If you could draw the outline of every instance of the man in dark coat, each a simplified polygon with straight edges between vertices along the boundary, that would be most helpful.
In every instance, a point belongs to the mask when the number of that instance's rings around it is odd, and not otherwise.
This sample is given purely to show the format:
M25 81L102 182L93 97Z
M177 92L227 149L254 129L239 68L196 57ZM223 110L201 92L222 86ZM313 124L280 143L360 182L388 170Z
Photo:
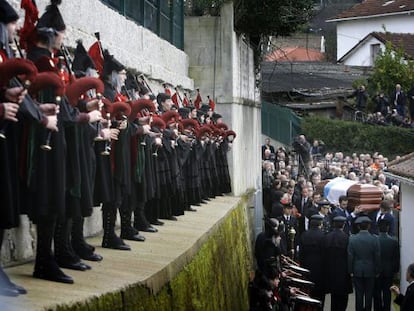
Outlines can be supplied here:
M293 204L296 208L298 212L298 236L300 236L305 230L305 228L307 220L306 215L308 214L308 210L312 207L312 201L310 197L309 196L309 192L307 187L304 187L301 191L301 195L294 200Z
M323 246L324 238L324 234L321 229L323 217L317 214L311 217L309 230L302 233L299 244L299 252L300 264L305 268L310 270L310 281L314 282L315 285L310 292L311 296L321 301L323 307L325 296L323 280L324 276L324 264L323 257L324 251Z
M333 223L334 229L324 237L324 252L325 256L324 260L325 266L325 278L324 283L326 292L331 294L331 311L345 311L348 304L348 296L352 291L352 283L348 272L347 259L348 236L343 229L347 219L342 216L337 216L333 218Z
M390 101L393 108L397 110L398 115L399 115L404 118L405 117L405 113L406 97L404 92L401 88L401 84L396 84L395 89L390 98Z
M368 216L361 216L356 219L355 223L359 228L360 231L356 234L350 236L348 247L348 268L354 284L355 290L355 311L371 310L373 293L374 292L375 278L379 275L380 269L380 248L378 238L368 232L371 220Z
M281 191L275 191L272 203L271 212L269 216L271 218L278 218L282 216L283 214L283 205L281 204L281 200L283 196L284 193Z
M351 230L351 227L352 217L348 210L348 197L342 194L339 198L339 205L333 210L331 215L332 219L338 216L341 216L346 218L347 220L344 225L343 231L347 234L349 235Z
M383 200L380 205L380 210L372 216L373 220L374 220L371 227L370 232L373 234L378 234L379 232L379 223L381 220L385 220L389 223L388 230L388 234L391 236L395 236L395 220L393 215L392 214L392 210L394 206L394 201L392 200Z
M266 144L262 145L262 160L265 160L265 150L270 150L271 155L272 154L275 154L275 150L273 145L271 145L270 137L265 139L265 143Z
M283 215L278 218L279 222L283 222L284 226L284 231L281 235L281 250L284 255L288 256L294 254L293 258L296 258L297 237L297 233L293 237L293 229L295 233L297 232L297 220L292 214L292 205L289 203L285 203L283 206Z
M413 263L408 266L406 274L406 281L410 284L407 288L406 293L405 295L401 294L399 289L397 286L393 286L390 288L397 296L398 297L394 300L400 307L400 311L409 311L413 310L414 306L414 263Z
M29 211L30 218L36 224L37 236L36 261L33 276L37 278L70 284L74 282L72 278L63 273L58 266L78 270L84 270L88 268L74 253L70 245L70 221L66 201L68 181L67 168L67 145L65 128L77 123L88 122L95 122L101 119L100 111L94 111L87 114L81 113L76 109L72 108L64 98L59 103L56 99L57 86L53 91L44 89L38 97L42 99L43 104L53 101L59 104L58 125L59 131L50 133L41 128L36 124L32 124L28 146L29 160L28 171ZM54 50L60 50L63 42L66 27L55 1L46 7L46 11L41 17L36 25L37 37L36 45L28 51L27 58L34 61L40 71L46 71L57 75L57 67L49 65L54 63L52 58ZM47 136L53 146L48 152L38 147L45 144ZM51 249L54 239L54 255Z
M275 264L279 264L279 257L281 253L280 246L280 242L279 221L275 219L271 218L265 218L265 230L258 235L256 239L255 246L255 255L258 269L264 273L269 270L271 266Z
M23 188L25 181L19 180L19 162L24 164L25 156L21 143L23 135L22 129L26 120L30 122L38 123L44 127L46 126L51 130L56 130L56 115L50 116L44 115L38 104L34 102L24 89L17 78L13 78L8 85L4 85L0 93L2 100L0 104L0 133L5 136L0 142L0 173L2 177L0 181L0 196L2 200L0 212L0 250L3 242L4 230L19 226L19 216L23 207L26 205L24 201L26 195L22 194ZM0 5L0 62L5 62L14 57L10 43L15 38L17 27L18 14L7 1L1 0ZM5 296L16 296L27 293L24 288L13 283L0 267L0 295ZM24 59L20 59L22 64L29 66Z
M399 245L397 239L389 235L388 232L390 226L390 222L386 219L382 219L378 221L379 233L378 240L379 240L381 256L381 269L379 277L375 279L374 302L374 311L391 311L391 296L390 287L391 287L394 275L399 271L400 258Z

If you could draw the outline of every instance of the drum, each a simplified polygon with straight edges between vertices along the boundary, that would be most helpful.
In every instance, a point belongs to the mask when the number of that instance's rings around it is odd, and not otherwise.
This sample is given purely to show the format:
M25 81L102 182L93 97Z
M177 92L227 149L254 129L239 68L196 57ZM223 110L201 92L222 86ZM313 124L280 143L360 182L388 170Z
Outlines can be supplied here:
M321 301L307 296L301 295L297 295L293 297L292 298L294 305L293 311L322 311L322 303Z

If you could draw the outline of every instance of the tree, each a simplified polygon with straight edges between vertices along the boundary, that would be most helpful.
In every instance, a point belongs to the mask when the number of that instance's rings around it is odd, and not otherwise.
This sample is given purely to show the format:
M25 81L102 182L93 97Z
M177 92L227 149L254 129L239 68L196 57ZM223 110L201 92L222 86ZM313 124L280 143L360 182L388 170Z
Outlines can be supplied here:
M262 44L267 43L269 36L287 36L296 31L308 21L313 11L313 6L314 0L233 0L234 4L234 18L235 30L246 35L255 50L255 62L256 66L260 64L262 53ZM187 15L215 15L219 14L219 9L222 4L232 0L184 0Z
M371 94L375 94L376 92L383 91L387 94L391 94L394 90L397 83L401 84L403 89L408 89L413 85L414 79L414 61L407 58L404 52L404 49L400 47L398 48L393 47L390 42L386 42L384 50L380 52L375 61L374 65L373 72L368 79L368 88Z
M299 27L307 22L312 14L313 0L235 0L235 29L247 35L253 40L257 40L264 36L286 36L297 30Z

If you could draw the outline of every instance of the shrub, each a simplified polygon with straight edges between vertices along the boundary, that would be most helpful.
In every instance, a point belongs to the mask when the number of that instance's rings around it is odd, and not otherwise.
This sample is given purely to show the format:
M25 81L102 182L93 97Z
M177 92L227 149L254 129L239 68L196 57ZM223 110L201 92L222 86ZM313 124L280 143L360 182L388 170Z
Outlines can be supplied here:
M371 153L378 152L391 159L398 155L403 155L414 151L414 130L410 129L393 126L388 126L372 125L348 121L335 120L317 117L306 117L302 119L302 132L310 142L314 139L322 140L325 143L326 151L334 152L341 151L347 154L358 153Z

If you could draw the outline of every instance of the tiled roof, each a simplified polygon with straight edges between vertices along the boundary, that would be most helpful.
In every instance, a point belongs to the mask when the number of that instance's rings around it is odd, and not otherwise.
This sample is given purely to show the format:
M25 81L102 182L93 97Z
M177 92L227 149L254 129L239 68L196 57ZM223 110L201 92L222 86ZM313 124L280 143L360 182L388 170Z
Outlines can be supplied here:
M388 171L396 175L407 178L414 179L414 152L412 153L411 153L401 157L400 159L391 161L388 165Z
M356 45L349 50L345 55L341 57L338 61L340 64L345 59L357 49L372 36L379 40L381 42L385 44L387 41L391 42L393 49L402 48L406 57L409 58L414 59L414 34L400 33L388 33L372 32L365 37Z
M399 48L399 47L403 48L405 54L409 57L413 59L414 59L414 34L400 33L385 33L375 32L371 34L379 40L385 43L385 42L390 41L393 47L395 48Z
M309 49L301 47L288 47L284 48L280 48L272 52L266 56L266 61L289 61L287 62L296 61L322 61L324 58L324 54L318 51L313 49Z
M354 18L379 15L390 14L402 13L414 10L414 0L366 0L359 4L358 4L330 19L329 20L345 19L350 18Z

